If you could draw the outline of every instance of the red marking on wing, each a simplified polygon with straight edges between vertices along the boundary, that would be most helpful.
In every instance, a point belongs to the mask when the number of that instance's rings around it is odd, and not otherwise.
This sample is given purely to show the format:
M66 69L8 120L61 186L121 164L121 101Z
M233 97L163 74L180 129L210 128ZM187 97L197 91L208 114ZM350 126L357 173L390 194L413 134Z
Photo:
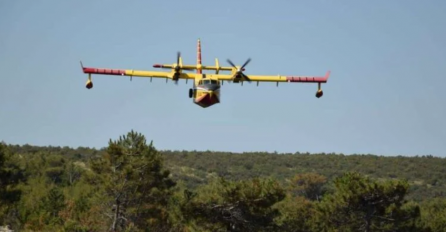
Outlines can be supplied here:
M317 83L321 82L323 83L327 82L328 79L330 74L330 71L328 71L324 77L308 76L288 76L286 77L287 81L292 82L302 82Z
M115 69L97 68L83 68L83 72L85 73L98 74L115 75L125 75L125 70L119 69Z

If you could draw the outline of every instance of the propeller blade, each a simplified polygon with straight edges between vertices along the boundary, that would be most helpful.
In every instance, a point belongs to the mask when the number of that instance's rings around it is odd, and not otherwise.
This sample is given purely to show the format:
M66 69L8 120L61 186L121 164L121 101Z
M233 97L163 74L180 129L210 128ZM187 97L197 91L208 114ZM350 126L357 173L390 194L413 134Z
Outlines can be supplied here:
M235 68L237 67L230 61L232 60L227 59L227 62L232 66Z
M251 60L251 58L247 58L249 59L244 63L240 69L240 70L244 70L243 69Z
M175 70L176 71L178 72L180 69L180 58L181 54L178 50L177 55L177 60Z
M237 69L237 71L233 78L235 78L235 77L240 75L244 80L245 78L248 82L252 82L250 81L252 80L241 71L250 63L251 59L252 58L248 58L245 62L240 68L239 70L236 65L229 59L227 59L227 62L232 66Z

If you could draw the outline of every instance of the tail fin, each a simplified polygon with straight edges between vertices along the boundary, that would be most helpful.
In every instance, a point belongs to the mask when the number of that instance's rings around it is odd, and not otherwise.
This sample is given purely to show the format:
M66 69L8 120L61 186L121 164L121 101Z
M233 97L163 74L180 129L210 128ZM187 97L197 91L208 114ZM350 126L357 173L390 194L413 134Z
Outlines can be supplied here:
M200 39L198 39L197 44L197 73L200 74L202 73L202 68L201 70L202 65L201 54L201 44Z

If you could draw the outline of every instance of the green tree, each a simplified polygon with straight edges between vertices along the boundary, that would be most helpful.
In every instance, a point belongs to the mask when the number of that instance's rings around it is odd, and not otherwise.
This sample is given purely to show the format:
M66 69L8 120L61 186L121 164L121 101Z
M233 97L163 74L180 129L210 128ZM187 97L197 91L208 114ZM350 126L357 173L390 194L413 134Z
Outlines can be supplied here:
M435 198L427 200L421 204L421 209L422 223L424 227L427 231L438 232L446 232L446 198Z
M195 195L188 191L185 192L186 198L190 200L183 208L183 214L191 220L194 220L196 225L199 225L197 229L201 231L218 231L222 230L231 231L270 231L277 228L274 220L279 214L279 210L273 207L278 202L284 199L285 195L284 189L275 181L271 179L263 179L255 178L251 180L232 182L222 178L217 181L204 187Z
M300 174L296 174L292 180L290 185L292 193L297 196L303 196L311 200L319 200L324 193L324 186L327 180L325 176L315 173L304 173Z
M72 185L81 178L81 176L84 170L82 169L81 164L82 163L78 162L68 161L64 166L64 178L67 184L68 185Z
M12 154L8 150L6 145L2 142L0 142L0 226L4 224L10 225L14 219L12 215L15 211L14 204L20 200L21 194L21 190L16 188L16 187L21 179L20 171L18 167L13 163L11 161Z
M418 205L406 202L405 197L409 186L407 182L403 181L388 181L380 183L364 176L358 173L347 173L334 180L335 188L334 193L323 198L322 202L318 206L318 217L314 224L316 231L363 231L367 232L372 231L420 231L416 228L420 215L420 210Z
M56 187L52 187L49 191L47 195L41 200L42 208L46 210L52 217L56 218L61 210L64 209L65 205L65 197L63 193L60 188Z
M314 202L302 196L295 197L288 195L286 199L280 202L275 206L280 212L280 217L276 218L276 222L279 226L278 231L284 232L291 231L289 232L302 231L311 231L311 224L312 218L314 214Z
M91 168L93 172L88 178L90 182L98 187L97 190L100 195L100 204L104 206L104 213L107 217L111 231L119 231L131 228L135 230L146 228L156 228L160 229L166 226L168 215L166 209L169 197L171 193L170 189L176 184L169 177L169 171L163 170L163 166L161 154L156 150L152 143L147 144L145 136L132 130L127 135L121 136L115 141L110 140L106 153L99 159L92 160L91 164Z

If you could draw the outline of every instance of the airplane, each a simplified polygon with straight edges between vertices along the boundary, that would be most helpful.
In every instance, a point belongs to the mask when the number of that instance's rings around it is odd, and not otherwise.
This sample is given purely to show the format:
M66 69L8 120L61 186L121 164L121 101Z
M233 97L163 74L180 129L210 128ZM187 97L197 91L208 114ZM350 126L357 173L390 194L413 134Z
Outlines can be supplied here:
M153 68L170 69L171 72L119 69L84 67L81 60L81 67L84 74L88 74L88 79L86 83L86 88L89 89L93 88L93 84L91 74L129 76L131 81L133 77L150 77L150 81L154 78L165 78L166 82L170 79L177 84L180 79L186 79L186 85L189 79L193 80L193 86L189 90L189 96L196 105L206 108L221 102L220 101L221 93L220 94L221 86L225 81L229 83L240 83L242 86L245 81L250 82L256 82L259 86L259 82L276 82L277 87L279 82L296 83L318 83L318 88L315 96L319 98L323 96L323 92L321 88L321 83L326 83L330 75L331 71L327 71L325 76L285 76L247 75L243 73L247 64L251 61L250 57L242 66L235 65L231 60L227 59L227 62L232 66L220 66L217 57L215 60L215 66L207 66L202 64L201 53L201 42L198 38L197 45L197 58L196 65L184 65L182 59L180 52L177 53L177 58L176 63L170 64L154 64ZM214 70L216 74L209 74L203 73L203 70ZM220 74L219 71L230 71L230 74ZM188 73L184 71L195 71L195 73Z

